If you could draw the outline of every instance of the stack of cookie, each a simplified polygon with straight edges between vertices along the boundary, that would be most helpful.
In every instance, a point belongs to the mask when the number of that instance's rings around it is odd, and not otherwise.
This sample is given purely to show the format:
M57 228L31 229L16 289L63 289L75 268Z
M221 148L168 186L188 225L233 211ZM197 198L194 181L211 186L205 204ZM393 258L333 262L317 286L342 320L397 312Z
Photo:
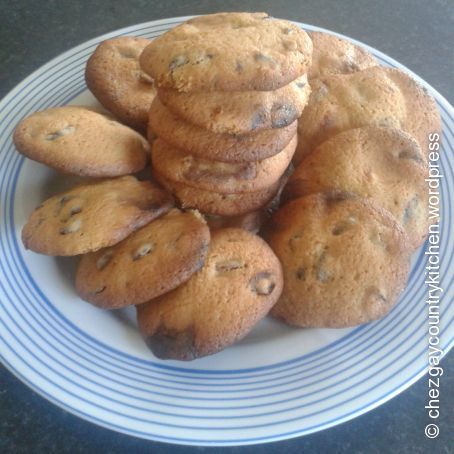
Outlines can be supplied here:
M216 225L232 225L232 220L253 229L258 229L259 213L272 201L279 189L282 178L292 159L297 143L296 133L297 119L301 114L310 94L307 73L311 61L312 43L306 32L289 22L275 19L263 13L232 13L204 16L190 20L154 40L140 55L141 69L154 80L158 88L158 95L153 102L149 115L149 139L153 142L152 151L153 176L173 193L183 208L197 208L211 220L216 216Z

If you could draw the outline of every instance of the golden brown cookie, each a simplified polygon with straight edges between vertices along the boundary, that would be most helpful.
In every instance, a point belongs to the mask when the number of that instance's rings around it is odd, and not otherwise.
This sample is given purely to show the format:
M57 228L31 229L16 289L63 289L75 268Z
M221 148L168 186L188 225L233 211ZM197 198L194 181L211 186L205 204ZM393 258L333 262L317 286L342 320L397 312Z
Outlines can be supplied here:
M170 180L159 174L159 172L154 171L153 176L159 183L172 193L183 208L194 208L200 210L202 213L221 216L237 216L254 211L268 204L275 196L279 188L280 184L279 180L269 187L257 192L239 193L235 194L221 193L196 188Z
M159 89L158 94L161 101L174 115L191 124L211 131L218 134L246 134L256 130L280 128L290 125L300 117L304 107L307 103L310 92L310 87L307 81L307 75L305 75L274 91L212 92L195 92L185 93L170 89Z
M104 41L99 45L87 62L85 73L85 79L88 87L101 104L121 121L126 124L141 131L145 131L148 119L148 112L156 92L151 78L140 69L139 57L143 50L152 41L139 37L122 36Z
M376 66L352 74L334 75L322 77L312 82L312 94L300 120L298 130L299 138L294 163L300 162L303 156L314 150L320 143L345 130L368 125L394 127L406 131L417 139L425 157L428 153L427 146L429 132L440 131L440 120L435 101L410 77L400 70Z
M147 134L151 143L155 136L159 136L171 145L195 156L207 159L225 162L235 162L258 161L272 156L280 152L290 141L296 133L297 127L296 121L286 127L277 129L263 130L242 135L224 134L216 134L185 122L175 116L156 97L152 105L149 115L149 129Z
M48 109L32 114L21 121L16 128L13 137L16 149L29 158L47 165L64 173L90 177L113 177L138 172L144 168L148 158L149 144L139 133L124 125L91 109L78 106L67 106Z
M282 264L284 272L284 290L271 314L289 324L301 327L326 327L337 328L353 326L380 318L392 308L405 285L409 268L410 250L406 233L389 212L380 208L369 200L346 193L317 193L291 201L274 214L264 233L266 239Z
M279 296L282 289L282 274L281 265L272 251L261 238L242 229L221 229L213 232L208 254L204 266L183 285L171 292L147 303L137 307L137 317L140 330L148 346L158 358L168 359L191 360L218 352L246 336L260 319L264 318Z
M197 188L220 193L237 193L261 191L276 183L281 177L291 161L296 145L296 135L285 148L275 156L256 162L232 163L226 163L218 161L211 161L188 155L171 146L159 138L153 142L152 151L152 163L157 172L166 179Z
M41 254L60 256L69 256L87 253L116 244L141 227L170 210L173 205L172 196L149 181L140 182L130 175L119 178L80 186L52 197L44 202L33 212L22 231L22 240L25 247Z
M334 190L341 190L355 193L363 197L374 199L378 205L391 212L404 227L409 237L411 246L416 250L424 241L428 232L428 188L425 180L427 171L422 152L416 140L407 133L393 128L375 127L364 127L345 131L322 143L310 154L304 158L290 178L285 190L284 199L289 200L313 193Z
M378 65L377 60L369 52L347 40L338 37L329 33L324 32L310 31L308 33L312 41L313 45L312 63L308 75L310 80L320 77L335 74L346 74L356 72L374 66Z
M170 291L189 279L191 275L203 266L207 252L210 236L209 229L201 215L196 211L182 212L176 208L139 230L115 246L82 256L76 275L76 289L81 298L99 307L110 309L136 304L140 304Z
M155 39L143 52L140 59L142 69L154 79L159 87L171 88L181 91L225 91L274 90L287 84L306 73L311 62L312 44L307 34L297 26L287 21L275 19L264 13L220 13L193 18Z

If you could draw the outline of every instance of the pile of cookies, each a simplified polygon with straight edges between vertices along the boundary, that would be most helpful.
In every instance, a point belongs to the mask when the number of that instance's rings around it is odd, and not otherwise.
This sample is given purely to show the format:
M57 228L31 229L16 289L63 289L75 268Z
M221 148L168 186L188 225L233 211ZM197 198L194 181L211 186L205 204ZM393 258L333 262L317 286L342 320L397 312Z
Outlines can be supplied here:
M46 255L81 256L75 279L76 292L85 300L106 310L136 305L139 328L148 346L158 358L190 360L219 351L244 337L268 313L292 325L303 327L347 327L374 320L386 314L393 307L407 280L410 254L424 242L428 231L426 173L429 134L440 132L440 119L433 99L404 72L380 67L368 51L329 34L303 31L291 23L260 13L221 13L192 19L152 41L131 37L114 38L101 43L86 64L86 84L107 112L80 106L60 107L33 114L18 124L13 138L19 152L60 172L85 178L83 184L48 199L31 215L22 232L24 247ZM151 159L152 177L142 172L140 179L132 176L145 169Z
M149 136L152 145L152 165L154 178L172 192L182 207L199 209L216 226L236 223L257 230L265 208L277 194L284 174L292 159L297 143L296 131L297 119L301 114L310 94L307 73L311 62L312 44L307 34L296 26L287 22L274 19L263 13L237 13L212 15L190 20L153 41L140 56L141 68L157 83L157 94L149 113Z

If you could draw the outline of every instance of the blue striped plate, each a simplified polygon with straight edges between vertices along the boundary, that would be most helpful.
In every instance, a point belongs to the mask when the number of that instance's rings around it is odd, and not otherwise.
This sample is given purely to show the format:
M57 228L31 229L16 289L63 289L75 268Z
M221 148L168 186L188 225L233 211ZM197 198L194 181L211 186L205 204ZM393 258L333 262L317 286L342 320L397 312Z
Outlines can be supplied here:
M41 165L25 159L15 152L11 139L13 129L20 119L34 111L65 104L95 104L84 83L84 64L100 41L119 35L155 37L188 18L175 18L145 23L110 33L85 43L57 57L29 76L1 101L0 150L0 353L3 364L26 384L56 405L96 424L138 437L181 444L222 445L263 443L298 436L325 429L364 413L388 400L412 384L428 370L428 290L425 278L426 255L423 247L415 255L407 289L394 309L382 320L353 329L333 330L324 329L296 330L266 319L243 341L219 354L189 363L156 360L143 344L136 330L133 310L103 312L81 301L75 296L72 279L75 260L50 258L25 251L20 242L21 228L30 213L43 199L73 183ZM439 347L445 355L453 344L453 275L454 237L451 233L453 199L453 109L443 97L416 75L412 74L437 100L443 120L443 137L440 163L443 175L439 192L441 214L440 255L442 297L440 301ZM361 43L384 65L408 70L384 54ZM316 27L298 24L309 30L321 30Z

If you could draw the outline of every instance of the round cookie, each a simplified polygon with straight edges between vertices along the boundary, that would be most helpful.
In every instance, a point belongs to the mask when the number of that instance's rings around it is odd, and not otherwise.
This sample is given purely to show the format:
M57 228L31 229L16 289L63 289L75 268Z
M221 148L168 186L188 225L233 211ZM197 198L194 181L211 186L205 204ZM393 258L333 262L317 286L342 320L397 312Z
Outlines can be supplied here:
M156 94L152 79L140 69L139 57L143 50L151 41L146 38L123 36L104 41L99 45L87 62L85 73L86 85L102 105L124 123L141 131L145 131L148 119L148 111Z
M140 58L141 68L154 79L159 87L171 88L181 91L225 91L274 90L287 84L307 72L311 62L312 44L307 34L297 26L287 21L275 19L264 13L220 13L193 18L157 38L145 49Z
M130 175L112 180L107 180L77 187L48 199L33 212L22 231L22 240L25 248L42 254L58 256L70 256L82 254L116 244L141 227L170 210L173 205L172 197L166 192L148 181L140 182Z
M230 228L213 231L212 237L205 265L183 285L173 291L137 308L137 317L140 330L148 346L158 358L168 359L191 360L218 352L246 336L260 319L264 318L279 296L283 286L281 265L267 244L259 237L241 229Z
M337 190L352 192L361 196L374 199L378 205L392 213L405 229L409 237L411 247L417 249L424 241L428 232L428 189L425 181L427 170L421 150L415 139L405 132L392 128L364 127L345 131L320 144L312 153L305 157L290 178L284 192L284 199L289 200L313 193Z
M166 179L197 188L220 193L233 193L256 192L268 188L280 179L291 161L296 145L296 135L283 150L275 156L256 162L232 163L226 163L218 161L211 161L188 155L171 146L159 138L153 142L152 151L152 163L157 172Z
M250 132L265 129L281 128L289 125L299 118L310 96L310 87L307 81L307 75L303 75L289 84L274 91L216 92L195 92L185 93L170 89L159 89L158 96L163 104L174 114L189 123L211 131L218 134L246 134Z
M417 139L425 157L428 153L427 144L429 133L440 130L440 120L434 100L411 78L399 70L376 66L355 73L322 77L311 82L312 92L307 105L300 119L298 129L298 147L293 161L299 163L303 156L313 151L317 145L338 133L353 128L370 125L394 127L406 131Z
M15 129L13 138L16 149L29 158L47 165L64 173L89 177L111 177L124 175L137 172L143 169L146 164L150 147L148 143L139 133L124 125L88 108L77 106L67 106L48 109L32 114L21 121Z
M148 136L151 143L156 134L171 145L193 155L207 159L228 162L245 162L261 160L273 156L281 151L295 135L297 130L297 121L288 126L278 129L262 130L243 135L221 134L216 134L182 121L168 110L156 97L152 104L149 114L149 123Z
M392 308L405 285L409 268L410 251L406 233L389 212L380 208L368 200L347 193L331 192L314 194L291 201L274 214L264 233L266 239L282 263L285 283L282 295L272 311L272 315L292 325L303 327L324 327L339 328L353 326L380 318Z
M332 74L346 74L356 72L379 64L374 57L362 47L358 46L347 40L338 37L329 33L313 31L308 32L313 44L312 63L308 73L309 80Z
M159 172L154 171L153 176L158 182L174 195L183 208L195 208L206 214L221 216L237 216L257 210L271 201L275 196L281 184L280 179L269 187L257 192L253 192L232 194L214 192L196 188L170 180L159 174Z
M201 215L195 211L183 212L174 208L169 213L150 223L113 247L84 255L81 260L76 275L76 289L81 298L99 307L111 309L142 303L170 291L189 279L191 275L204 265L210 239L209 229Z

